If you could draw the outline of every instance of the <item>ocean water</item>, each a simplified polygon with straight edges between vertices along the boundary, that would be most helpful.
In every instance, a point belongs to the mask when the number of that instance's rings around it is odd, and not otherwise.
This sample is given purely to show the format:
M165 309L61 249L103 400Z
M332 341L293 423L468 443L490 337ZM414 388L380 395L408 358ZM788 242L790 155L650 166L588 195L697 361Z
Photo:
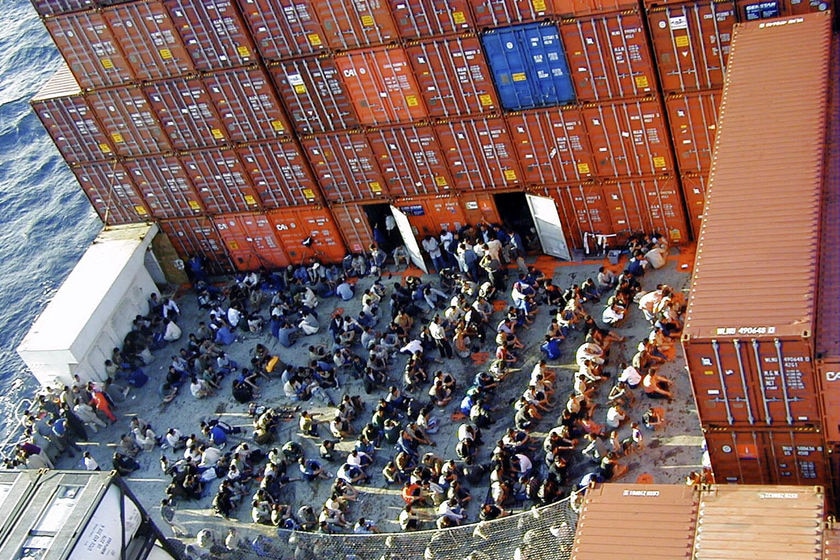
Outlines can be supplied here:
M4 0L0 12L0 268L0 418L0 442L4 441L17 422L12 415L21 399L32 395L37 384L14 350L101 227L101 223L38 119L29 107L29 100L56 70L60 57L45 28L27 0Z

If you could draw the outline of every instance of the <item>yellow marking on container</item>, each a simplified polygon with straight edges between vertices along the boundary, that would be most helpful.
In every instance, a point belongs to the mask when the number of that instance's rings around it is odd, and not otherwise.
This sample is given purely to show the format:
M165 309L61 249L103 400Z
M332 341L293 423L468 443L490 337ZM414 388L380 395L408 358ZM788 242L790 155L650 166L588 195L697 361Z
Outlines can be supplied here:
M457 11L452 13L453 22L457 24L462 24L466 23L466 18L463 12L461 11Z
M676 242L681 240L682 236L681 232L678 228L674 228L670 230L670 236L671 240Z
M102 66L106 69L114 69L114 65L112 60L109 58L104 58L99 60Z
M251 53L250 49L246 46L242 45L242 46L237 47L237 51L240 57L247 58L251 57Z
M413 107L418 106L419 102L418 98L414 95L409 95L405 97L407 105L410 107Z
M512 74L512 79L514 82L525 81L527 80L527 77L525 73L516 73Z
M159 53L162 59L166 60L170 60L174 58L173 57L171 50L167 48L159 49Z
M534 0L532 4L535 11L540 12L545 11L546 7L546 5L544 0Z
M361 22L364 27L372 27L375 25L375 21L372 15L363 15L361 18Z
M493 104L492 96L488 94L480 94L479 97L480 104L483 106L489 106Z
M229 246L230 249L235 251L239 249L239 246L237 242L235 241L230 241Z
M590 168L588 164L589 163L582 162L577 164L577 169L579 173L584 174L589 174L590 172Z
M307 188L302 190L303 196L309 201L314 200L315 198L314 191L311 189Z
M281 132L285 130L285 128L282 122L278 120L275 120L271 122L272 129L277 132Z
M435 182L437 186L447 186L447 182L445 177L441 176L436 176L435 178Z
M113 133L111 134L112 140L116 143L125 143L124 138L121 133Z
M112 151L108 145L104 144L99 144L99 148L102 153L106 153L107 154L112 152Z
M369 183L369 187L372 192L376 193L380 193L383 191L379 182L374 181Z
M198 202L193 200L190 200L188 203L190 208L193 210L200 210L200 206Z
M689 37L686 35L680 35L675 37L675 42L676 46L681 47L685 47L689 46Z
M214 138L217 139L224 139L224 135L220 129L211 129L211 133Z
M324 43L323 42L319 35L314 33L308 35L308 40L311 46L320 46Z
M294 91L299 94L303 94L307 92L307 87L303 84L299 84L294 86Z
M515 181L517 178L516 174L514 170L505 170L504 172L504 176L507 181Z
M137 205L134 207L135 211L138 215L145 216L148 214L147 210L142 206Z
M648 88L649 86L649 82L647 76L643 75L641 76L637 76L635 79L636 86L639 88Z
M662 168L666 167L666 162L665 157L661 156L657 156L653 158L653 160L654 166L658 168L662 167Z
M246 204L251 205L256 205L256 199L251 195L246 194L244 197Z

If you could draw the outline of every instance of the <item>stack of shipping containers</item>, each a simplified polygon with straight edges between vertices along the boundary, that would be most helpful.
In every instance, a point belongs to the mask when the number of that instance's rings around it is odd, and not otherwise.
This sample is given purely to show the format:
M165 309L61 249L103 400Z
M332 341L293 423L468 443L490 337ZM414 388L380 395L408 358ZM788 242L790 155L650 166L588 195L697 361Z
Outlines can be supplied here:
M370 218L393 204L406 213L416 233L506 217L499 209L517 198L497 199L500 193L529 193L553 198L570 247L581 248L585 233L606 234L657 230L677 244L697 234L732 26L738 20L828 9L816 2L644 2L613 0L412 0L323 2L315 0L32 0L67 63L32 103L102 219L110 224L157 220L182 257L200 253L218 270L285 266L315 256L336 262L348 251L363 251L372 240ZM310 249L301 244L308 236L315 241Z

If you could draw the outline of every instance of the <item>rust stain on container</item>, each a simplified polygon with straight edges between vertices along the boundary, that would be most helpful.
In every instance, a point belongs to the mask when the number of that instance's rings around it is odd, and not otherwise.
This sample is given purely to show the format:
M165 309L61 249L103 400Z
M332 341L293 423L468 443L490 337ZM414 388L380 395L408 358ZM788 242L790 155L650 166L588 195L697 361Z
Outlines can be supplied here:
M301 144L323 193L329 202L346 203L382 198L387 195L385 180L377 164L377 159L364 132L342 132L307 137L303 138Z
M665 101L677 162L682 173L700 172L707 173L711 165L712 153L717 126L717 112L721 97L721 91L706 91L693 93L670 95Z
M453 183L444 158L438 145L437 138L431 126L424 125L418 126L371 129L366 134L368 142L375 156L377 165L383 177L386 191L393 197L413 196L436 193L441 194L453 188Z
M116 161L106 161L70 166L83 190L102 221L108 225L116 225L141 222L151 219L151 215L145 203L135 188L127 171L123 165Z
M321 200L317 184L309 169L305 156L296 142L287 141L281 142L255 143L237 146L236 150L264 208L268 209L311 204Z
M281 60L297 56L317 54L325 51L327 46L324 32L317 18L312 0L237 0L243 15L246 20L259 51L266 60Z
M401 37L406 40L422 39L426 37L448 35L471 30L473 26L472 14L467 0L389 0L392 16Z

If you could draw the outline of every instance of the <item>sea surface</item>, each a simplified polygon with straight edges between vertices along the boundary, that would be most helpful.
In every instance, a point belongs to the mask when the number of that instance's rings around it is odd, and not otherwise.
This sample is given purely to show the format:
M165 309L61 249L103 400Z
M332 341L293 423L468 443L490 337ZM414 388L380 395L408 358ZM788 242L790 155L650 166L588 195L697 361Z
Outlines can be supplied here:
M29 106L29 100L56 70L60 57L44 26L27 0L3 0L0 12L0 268L0 376L0 443L16 431L17 420L13 414L21 399L31 397L36 387L35 380L15 352L17 346L100 229L101 223L40 122Z

